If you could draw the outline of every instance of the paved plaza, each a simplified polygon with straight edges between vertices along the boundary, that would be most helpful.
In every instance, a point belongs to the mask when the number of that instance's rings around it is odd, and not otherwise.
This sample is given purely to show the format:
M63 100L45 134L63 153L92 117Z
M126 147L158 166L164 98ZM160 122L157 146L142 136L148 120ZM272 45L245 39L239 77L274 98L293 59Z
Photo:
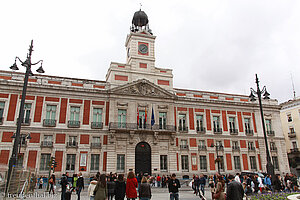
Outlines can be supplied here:
M48 196L48 192L47 194L44 189L36 189L34 194L30 197L29 196L24 199L26 199L31 200L36 199L43 200L41 199L51 200L49 199L60 200L61 198L61 194L59 191L53 196ZM152 200L168 200L169 198L168 188L158 188L154 187L153 189L152 187ZM194 195L192 190L188 187L182 187L180 190L179 194L180 196L180 200L195 200L200 199L199 197ZM89 200L88 196L87 195L87 186L86 188L81 194L81 200ZM211 200L210 188L206 188L206 199ZM74 191L72 194L71 200L77 200L77 196ZM10 199L15 199L13 198L7 198Z

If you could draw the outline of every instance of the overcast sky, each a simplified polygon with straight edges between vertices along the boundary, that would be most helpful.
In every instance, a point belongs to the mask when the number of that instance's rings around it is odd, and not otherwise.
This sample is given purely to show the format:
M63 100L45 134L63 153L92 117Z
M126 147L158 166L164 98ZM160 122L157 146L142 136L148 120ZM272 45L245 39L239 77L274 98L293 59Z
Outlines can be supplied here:
M18 1L10 0L0 2L0 22L1 27L0 38L0 70L8 70L14 61L15 55L25 60L31 38L34 42L33 61L44 60L44 67L46 75L50 75L99 80L104 80L111 61L125 63L126 58L125 40L129 30L134 12L140 9L140 3L148 16L150 27L156 37L156 67L173 69L174 79L174 87L179 88L250 95L249 87L255 88L255 72L261 80L261 86L266 85L271 97L281 102L287 101L293 97L291 75L292 73L297 97L300 96L300 0L218 0L197 0L193 1L171 0L117 0L95 1L87 0L83 1L69 0L22 0Z

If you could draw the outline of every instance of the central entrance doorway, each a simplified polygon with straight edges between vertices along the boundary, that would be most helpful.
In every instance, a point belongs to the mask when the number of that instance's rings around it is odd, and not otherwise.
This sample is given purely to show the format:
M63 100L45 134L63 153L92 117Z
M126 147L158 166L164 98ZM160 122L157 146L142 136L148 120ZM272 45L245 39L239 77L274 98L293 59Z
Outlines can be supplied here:
M137 144L135 150L135 172L138 173L143 172L143 174L147 173L147 174L151 175L151 148L149 144L145 142L141 142Z

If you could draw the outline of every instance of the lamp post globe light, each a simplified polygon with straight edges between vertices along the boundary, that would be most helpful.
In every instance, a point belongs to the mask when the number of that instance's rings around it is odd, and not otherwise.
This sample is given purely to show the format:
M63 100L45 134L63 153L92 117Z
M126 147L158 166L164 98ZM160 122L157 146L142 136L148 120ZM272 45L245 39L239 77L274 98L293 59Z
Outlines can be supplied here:
M40 67L36 70L39 73L44 73L44 71L42 67L43 61L44 60L40 60L37 62L32 64L31 57L33 50L33 40L31 40L31 43L29 47L29 52L25 61L24 62L18 57L15 58L15 62L14 63L10 68L10 69L15 70L20 70L17 66L17 59L21 64L21 65L25 67L26 71L25 74L21 100L19 112L19 116L17 121L17 125L16 132L14 136L15 138L13 146L12 154L9 161L8 171L7 176L7 180L5 192L5 196L9 195L8 194L8 189L10 185L10 180L12 175L12 171L13 167L15 167L17 163L17 159L18 149L21 137L20 135L21 127L22 122L24 117L24 107L27 88L28 80L29 76L33 76L33 74L31 70L31 67L40 63Z
M253 88L250 88L251 93L249 96L251 102L256 101L256 95L258 98L259 104L261 116L263 132L264 136L265 144L266 148L267 162L266 169L267 167L267 174L271 175L273 179L274 173L274 168L270 155L267 138L265 124L264 116L263 111L261 99L263 94L263 99L271 99L269 98L270 94L267 92L266 87L265 85L261 91L259 87L259 82L257 74L256 75L256 82L257 88L256 92Z

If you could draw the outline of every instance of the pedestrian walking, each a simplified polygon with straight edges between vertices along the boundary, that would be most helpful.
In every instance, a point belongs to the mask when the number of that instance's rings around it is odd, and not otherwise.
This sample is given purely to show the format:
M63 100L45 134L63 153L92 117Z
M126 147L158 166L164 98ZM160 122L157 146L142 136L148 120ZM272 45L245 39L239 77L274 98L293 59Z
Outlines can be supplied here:
M68 178L66 174L63 174L61 178L60 184L61 184L62 191L61 192L61 200L66 200L66 191L68 183Z
M106 180L106 176L105 174L101 174L99 178L99 180L94 190L94 194L95 198L93 199L98 200L106 200L108 196L107 185Z
M115 200L124 200L126 191L126 185L124 179L124 177L121 173L118 177L117 182L116 180L115 193Z
M82 176L82 175L81 171L78 175L78 178L76 182L76 193L78 197L78 199L76 200L80 200L80 194L83 189L84 191L84 180Z
M224 194L225 187L225 183L224 179L222 175L218 175L217 178L217 183L215 192L213 194L213 198L211 199L221 200L225 200L225 192Z
M204 196L205 187L206 181L205 176L204 178L204 174L200 174L199 184L200 186L200 190L203 196Z
M130 171L127 176L126 189L126 195L127 199L131 200L135 200L137 197L137 193L136 188L138 187L138 183L136 178L133 172L131 171Z
M161 176L160 178L159 173L156 179L157 181L157 187L160 187L161 185Z
M139 196L140 200L150 200L152 196L151 193L151 189L150 185L147 181L147 178L144 176L143 175L141 182L141 184L139 190Z
M53 194L55 194L54 190L55 180L55 175L54 174L50 176L52 177L49 178L49 186L50 184L49 194L50 194L52 190Z
M112 176L108 178L107 186L108 192L108 200L113 200L113 198L115 194L115 189L116 183L114 181L114 177Z
M90 183L90 184L88 188L88 195L90 198L90 200L94 200L95 198L94 194L94 190L97 184L97 180L95 176Z
M229 175L228 178L229 182L227 186L227 189L226 198L230 200L243 200L244 194L244 192L242 184L238 181L236 181L235 177L233 175Z
M39 189L42 189L43 187L43 178L44 177L40 176L39 181Z
M168 187L170 195L170 200L179 200L179 195L178 191L179 193L178 188L182 187L180 185L180 183L178 179L176 179L176 174L172 174L172 175L168 182Z

